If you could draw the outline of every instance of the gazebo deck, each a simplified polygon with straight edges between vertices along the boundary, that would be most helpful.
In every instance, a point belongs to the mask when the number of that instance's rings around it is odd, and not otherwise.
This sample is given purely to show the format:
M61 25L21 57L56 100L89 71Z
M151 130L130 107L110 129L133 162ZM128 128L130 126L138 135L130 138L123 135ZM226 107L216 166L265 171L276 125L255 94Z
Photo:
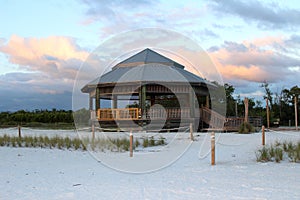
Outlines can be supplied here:
M114 109L106 108L104 109L98 109L97 114L97 119L102 125L109 124L110 126L118 121L121 123L126 123L126 121L133 121L137 123L151 121L159 123L162 119L166 119L168 123L169 128L176 126L181 123L188 124L194 120L190 117L190 108L184 108L182 109L178 108L156 109L149 110L146 116L142 117L140 114L140 108L124 108ZM199 109L200 113L200 121L210 126L207 128L202 127L198 127L203 130L214 129L219 129L223 131L237 131L242 123L244 122L244 118L237 118L233 117L229 118L226 118L218 113L211 110L205 107ZM254 126L259 127L262 123L257 119L253 119L257 121L251 120Z

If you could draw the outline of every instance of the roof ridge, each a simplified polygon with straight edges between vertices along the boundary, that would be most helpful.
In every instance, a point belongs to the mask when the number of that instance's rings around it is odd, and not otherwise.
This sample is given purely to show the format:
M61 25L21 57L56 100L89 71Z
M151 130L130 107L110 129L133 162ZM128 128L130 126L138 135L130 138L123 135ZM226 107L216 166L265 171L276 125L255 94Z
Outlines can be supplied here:
M145 50L146 53L145 58L144 62L145 61L146 64L148 60L149 50L151 49L147 48Z
M164 55L157 52L149 48L145 48L145 49L133 55L122 61L117 64L112 68L113 70L119 67L128 67L137 66L142 64L153 63L159 63L164 64L173 65L176 67L178 67L183 69L185 67L181 64L180 64Z

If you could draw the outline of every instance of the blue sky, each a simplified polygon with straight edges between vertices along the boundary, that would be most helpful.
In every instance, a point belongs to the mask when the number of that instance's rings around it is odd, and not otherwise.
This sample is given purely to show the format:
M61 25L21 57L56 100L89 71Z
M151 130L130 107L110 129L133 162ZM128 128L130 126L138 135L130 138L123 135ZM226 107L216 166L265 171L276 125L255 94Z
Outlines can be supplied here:
M72 108L71 98L73 85L78 69L92 51L104 41L122 32L140 28L160 28L173 30L190 38L199 44L208 54L220 72L224 81L235 86L237 94L262 100L263 90L258 86L264 81L270 82L273 92L279 92L284 88L289 88L295 85L299 86L300 64L300 1L238 1L234 0L220 1L151 1L145 0L137 1L131 0L125 1L117 0L104 1L98 0L34 1L1 0L0 12L0 111L6 110L58 108L68 109Z

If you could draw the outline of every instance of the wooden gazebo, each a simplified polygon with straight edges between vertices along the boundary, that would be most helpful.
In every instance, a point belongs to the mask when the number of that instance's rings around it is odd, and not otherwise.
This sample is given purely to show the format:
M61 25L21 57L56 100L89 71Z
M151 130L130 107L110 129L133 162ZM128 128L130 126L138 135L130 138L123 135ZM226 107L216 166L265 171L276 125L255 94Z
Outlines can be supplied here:
M141 128L147 124L161 123L163 118L165 120L163 128L176 128L193 123L195 128L201 127L200 110L202 105L209 109L209 95L208 86L215 87L214 85L200 77L184 69L184 66L148 48L113 66L112 70L84 86L81 92L89 94L89 108L94 115L91 115L93 120L99 122L101 128L116 128L119 126L126 126L129 122L133 122Z

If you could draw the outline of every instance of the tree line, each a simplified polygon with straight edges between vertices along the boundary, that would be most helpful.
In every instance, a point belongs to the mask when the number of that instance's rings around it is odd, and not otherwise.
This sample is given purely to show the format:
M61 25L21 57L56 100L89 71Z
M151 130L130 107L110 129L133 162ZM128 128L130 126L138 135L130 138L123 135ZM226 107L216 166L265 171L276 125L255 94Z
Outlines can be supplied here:
M266 124L266 101L268 101L270 113L270 122L280 119L280 124L286 126L295 124L295 115L294 98L297 97L297 102L299 102L300 93L300 89L297 85L290 88L284 88L279 92L275 92L271 91L270 86L266 81L259 86L264 89L264 95L261 100L248 97L249 101L249 116L260 116L264 119L264 124ZM224 87L226 93L227 111L227 117L236 116L240 117L244 116L244 100L239 95L234 98L234 94L235 88L229 84L225 84Z
M73 117L72 110L57 110L55 109L49 110L45 109L47 110L39 110L29 111L21 110L14 112L1 112L0 115L0 123L2 126L5 125L28 124L26 123L73 123Z

